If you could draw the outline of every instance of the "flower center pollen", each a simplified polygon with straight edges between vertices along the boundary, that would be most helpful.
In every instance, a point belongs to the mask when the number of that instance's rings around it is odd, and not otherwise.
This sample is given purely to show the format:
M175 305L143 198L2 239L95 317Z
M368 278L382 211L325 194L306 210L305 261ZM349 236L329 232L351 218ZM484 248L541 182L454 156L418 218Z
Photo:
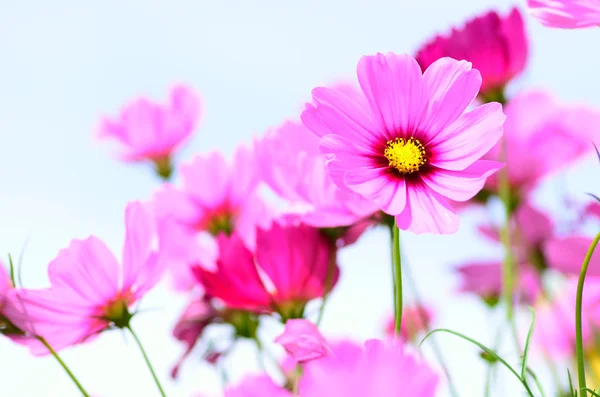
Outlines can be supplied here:
M418 139L412 137L407 140L403 138L397 138L393 140L389 140L384 151L385 156L389 162L389 166L394 168L402 174L411 174L419 170L419 169L427 160L425 157L426 153L424 147Z

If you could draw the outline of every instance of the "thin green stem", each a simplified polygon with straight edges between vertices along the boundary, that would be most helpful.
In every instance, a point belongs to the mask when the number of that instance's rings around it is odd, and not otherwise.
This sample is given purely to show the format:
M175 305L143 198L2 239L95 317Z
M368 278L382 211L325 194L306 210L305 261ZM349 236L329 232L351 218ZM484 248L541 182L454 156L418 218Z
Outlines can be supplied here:
M75 376L66 364L60 357L58 354L43 337L38 337L38 340L44 345L65 371L71 379L75 384L81 393L85 397L89 397L89 395Z
M507 166L499 172L499 195L504 204L505 210L505 220L503 228L501 230L501 237L505 252L502 270L503 292L503 299L506 306L508 320L512 322L513 312L513 300L514 278L514 259L512 253L511 239L510 232L510 227L512 210L508 169ZM506 140L502 140L502 144L503 158L507 159L507 147Z
M330 294L334 277L336 265L337 251L337 247L334 245L331 249L329 257L328 269L325 282L325 291L321 305L319 310L318 317L316 322L317 328L321 324L324 314L324 310Z
M401 265L400 242L400 231L396 223L394 223L393 232L393 258L395 278L395 331L396 335L400 335L402 320L403 293L402 288L402 272Z
M166 397L166 395L155 372L146 352L140 340L136 334L133 330L129 324L126 328L130 331L130 332L137 344L151 373L154 380L159 390L162 397Z
M396 314L397 310L396 298L397 284L395 266L394 254L395 250L394 241L394 231L396 228L395 223L389 224L390 237L391 259L391 265L392 283L393 301L393 305L394 315Z
M257 358L262 371L266 372L268 370L267 369L262 352L263 352L263 349L262 344L256 335L251 339L253 339L256 345L257 349Z
M582 328L582 300L584 283L589 263L596 247L600 239L600 233L598 233L590 246L583 263L578 282L576 300L576 347L577 367L578 373L579 389L582 390L587 389L586 382L583 347ZM587 396L587 391L585 393Z

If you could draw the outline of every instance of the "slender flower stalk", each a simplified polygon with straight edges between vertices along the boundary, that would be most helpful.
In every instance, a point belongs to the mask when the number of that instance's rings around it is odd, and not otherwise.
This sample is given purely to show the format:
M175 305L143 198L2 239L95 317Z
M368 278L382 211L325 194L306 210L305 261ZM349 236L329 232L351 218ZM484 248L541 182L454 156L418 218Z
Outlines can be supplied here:
M149 369L162 397L166 397L163 387L162 387L153 367L143 346L140 340L136 334L133 330L130 325L127 325L126 329L128 329L135 340L140 350Z
M336 269L336 264L337 250L333 247L330 252L329 259L328 268L325 283L325 293L319 310L318 317L316 323L317 326L320 326L323 318L325 306L327 302L332 289L332 285Z
M393 257L395 281L395 332L398 336L400 334L402 319L403 294L402 287L402 272L401 265L400 242L400 231L396 223L393 225Z
M505 252L502 270L503 288L503 299L506 306L507 319L512 322L513 314L514 270L510 233L511 205L509 177L507 167L499 172L499 193L505 207L505 223L501 231L501 237ZM507 158L507 151L506 140L502 140L502 145L504 154L503 158Z
M595 249L600 239L600 233L598 233L590 246L583 263L578 282L576 300L576 325L575 323L576 331L576 348L577 366L578 374L579 390L586 390L586 381L583 346L582 325L582 302L584 282L589 264ZM587 391L585 391L583 396L587 395Z
M89 397L89 395L78 380L73 373L66 364L60 357L58 354L44 338L38 337L40 341L48 350L51 354L57 361L65 371L79 390L84 397Z

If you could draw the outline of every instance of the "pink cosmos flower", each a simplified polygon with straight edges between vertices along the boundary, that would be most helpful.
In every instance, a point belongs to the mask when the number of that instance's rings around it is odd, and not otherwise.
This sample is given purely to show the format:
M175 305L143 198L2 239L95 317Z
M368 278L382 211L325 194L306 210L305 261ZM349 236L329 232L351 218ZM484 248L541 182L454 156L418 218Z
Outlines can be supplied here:
M416 59L424 71L439 58L446 57L472 62L474 68L480 71L483 82L481 88L482 95L488 95L492 97L494 91L502 90L507 83L522 72L526 65L528 57L528 44L522 16L516 7L506 17L502 17L497 13L492 11L468 21L461 29L453 29L448 36L437 36L418 51Z
M169 158L174 150L190 137L199 119L199 99L190 89L184 86L174 86L171 92L170 104L166 105L154 103L145 98L138 99L124 107L117 119L104 118L97 135L101 138L107 138L117 141L122 148L120 156L124 161L135 161L150 160L156 163L157 167L169 165Z
M329 348L325 339L320 333L316 325L304 319L291 319L286 322L284 332L274 340L275 342L281 344L290 355L299 363L303 363L324 357L329 353Z
M600 25L600 0L527 0L527 3L533 16L537 18L542 24L551 27L570 29L590 27Z
M181 166L183 186L179 188L168 184L156 194L154 201L157 217L159 239L161 243L161 255L168 264L177 289L186 290L193 288L196 283L190 269L193 264L202 263L207 266L212 264L218 256L218 249L213 238L222 233L229 235L234 231L251 250L255 245L256 226L267 227L270 221L270 214L256 191L259 172L252 150L240 145L234 155L234 161L229 165L221 153L215 152L196 157L192 162Z
M507 157L503 156L502 145L497 144L485 157L492 160L506 159L511 187L514 191L527 193L544 177L558 170L593 150L592 139L596 137L589 130L587 126L600 124L600 112L581 106L565 106L558 103L547 93L540 91L531 91L517 94L505 108L507 118L504 130L504 136L508 150ZM497 178L493 177L488 180L488 188L495 189L497 185Z
M152 249L153 231L152 215L141 203L133 202L128 205L125 213L126 235L121 265L102 241L95 237L90 237L84 240L73 240L68 248L61 250L56 258L49 264L48 271L51 287L39 290L21 289L12 289L8 295L7 314L19 328L29 334L45 338L52 347L57 350L83 342L111 327L126 327L132 315L129 310L149 290L155 285L161 275L156 252Z
M549 266L556 270L566 274L579 275L583 263L593 239L585 236L569 236L551 240L546 243L544 251L548 261ZM600 249L596 249L593 254L590 261L587 273L589 277L600 277Z
M427 331L433 318L433 312L431 308L414 304L403 307L402 323L400 333L401 338L406 341L414 341L417 336ZM387 320L385 328L385 332L388 337L395 337L395 318L392 314Z
M595 218L596 220L600 220L600 203L597 201L593 201L586 206L583 212L583 217L587 216Z
M263 138L256 142L257 157L260 164L263 179L274 192L290 204L286 211L295 213L302 222L315 227L332 228L351 226L373 215L378 209L376 205L358 194L348 190L340 189L333 181L326 169L326 158L319 150L319 138L313 134L301 123L289 121L276 128L268 131Z
M302 316L305 305L309 300L323 296L327 290L335 285L339 271L335 262L336 251L329 239L317 229L306 225L284 225L274 221L269 230L258 229L256 240L256 253L254 254L245 246L237 233L231 236L219 235L218 240L220 254L213 271L200 266L194 267L193 272L204 287L207 294L222 301L227 307L258 312L278 311L284 318L297 318Z
M275 384L271 378L267 375L252 375L244 378L239 384L229 388L225 392L225 397L293 397L293 394L285 389Z
M504 117L500 103L490 103L463 114L478 92L482 76L467 62L444 58L435 62L422 74L418 63L410 56L390 53L363 57L358 64L358 79L369 104L367 109L339 90L320 87L312 91L314 102L307 104L301 118L308 128L321 137L321 149L328 157L328 170L334 182L344 189L351 190L374 202L386 213L395 217L399 228L417 233L453 233L458 229L459 219L452 206L451 201L465 201L473 197L484 185L486 178L501 168L502 164L492 161L479 160L502 136Z

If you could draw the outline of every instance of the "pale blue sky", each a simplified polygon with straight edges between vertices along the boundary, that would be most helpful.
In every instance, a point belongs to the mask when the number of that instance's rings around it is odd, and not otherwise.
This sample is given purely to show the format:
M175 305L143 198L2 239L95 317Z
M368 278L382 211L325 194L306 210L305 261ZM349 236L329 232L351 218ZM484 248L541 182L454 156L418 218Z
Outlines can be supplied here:
M225 1L121 1L87 2L61 0L52 2L2 0L0 18L0 132L3 138L0 153L0 180L3 187L0 197L0 253L18 252L27 238L31 237L24 261L23 278L27 286L45 285L45 265L73 238L96 234L119 253L123 239L122 212L128 200L147 199L158 183L145 167L125 166L109 157L108 150L91 138L101 114L114 114L125 101L143 93L163 101L171 84L183 81L198 91L204 100L203 117L196 136L181 156L189 159L193 153L217 148L229 154L237 142L251 138L288 117L295 117L314 86L352 77L360 55L391 51L412 53L425 39L493 6L506 11L510 4L504 0L288 1L255 0ZM351 335L361 339L376 336L391 305L387 235L384 230L370 232L358 245L341 253L343 279L326 316L325 329L335 335ZM564 100L600 105L600 63L597 52L600 30L561 31L547 29L528 18L528 29L531 35L531 58L527 73L511 87L548 87ZM437 324L457 329L488 340L486 319L474 300L453 295L454 279L448 266L465 257L492 256L498 252L484 244L473 244L468 218L455 237L405 236L406 252L426 295L447 311L439 315ZM157 395L136 348L115 332L93 343L63 353L92 393L107 397ZM218 380L206 367L187 365L177 386L167 383L167 371L181 350L168 336L183 301L161 287L149 296L144 306L166 308L140 317L135 324L172 396L185 396L204 389L218 393ZM78 395L58 366L49 359L33 360L26 351L0 339L0 382L4 397L68 397ZM480 396L482 367L470 346L445 337L447 360L452 363L463 396ZM598 185L596 168L593 164L570 175L569 187L577 195ZM235 373L254 357L250 347L246 345L231 363ZM544 204L552 204L541 195Z

